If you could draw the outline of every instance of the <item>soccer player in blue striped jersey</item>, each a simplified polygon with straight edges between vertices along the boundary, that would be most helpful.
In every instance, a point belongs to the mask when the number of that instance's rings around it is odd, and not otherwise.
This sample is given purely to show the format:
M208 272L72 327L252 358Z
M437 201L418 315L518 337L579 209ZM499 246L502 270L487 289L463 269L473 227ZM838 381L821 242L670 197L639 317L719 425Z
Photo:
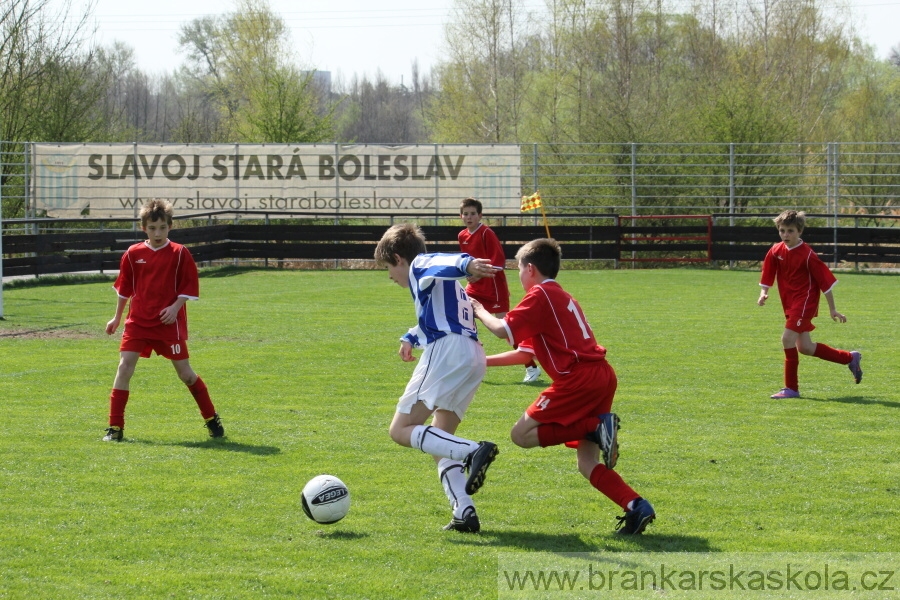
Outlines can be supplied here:
M476 259L466 254L427 254L424 234L416 224L400 224L388 228L376 247L375 260L381 266L386 266L391 280L410 291L415 304L417 324L400 338L399 355L404 362L414 362L413 347L425 349L398 404L389 431L391 438L400 445L415 448L433 456L438 468L439 478L453 510L452 520L444 529L477 534L481 527L471 496L483 485L487 469L498 453L496 443L476 442L454 435L483 378L486 368L485 353L478 339L472 306L459 280L469 275L492 277L495 271L488 259Z

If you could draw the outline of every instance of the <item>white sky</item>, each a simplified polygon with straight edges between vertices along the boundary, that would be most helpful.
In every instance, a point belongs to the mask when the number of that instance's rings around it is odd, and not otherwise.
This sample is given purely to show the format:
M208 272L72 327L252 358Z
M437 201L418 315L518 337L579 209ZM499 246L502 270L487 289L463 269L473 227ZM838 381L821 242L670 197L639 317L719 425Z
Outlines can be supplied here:
M391 83L409 82L412 60L417 59L422 73L426 72L441 58L444 41L444 26L450 19L453 0L333 0L329 2L313 2L309 0L268 0L272 10L283 18L290 29L294 49L304 67L328 70L347 79L355 74L373 77L379 68ZM152 0L148 2L129 0L96 0L94 17L98 25L97 42L106 45L115 40L123 41L134 48L139 69L152 73L171 72L181 64L183 58L177 51L177 37L180 26L198 17L234 10L234 4L226 0ZM855 24L863 39L875 46L878 58L886 58L892 47L900 45L900 0L820 0L819 6L848 2L852 8ZM536 10L544 5L543 0L525 0L530 9Z

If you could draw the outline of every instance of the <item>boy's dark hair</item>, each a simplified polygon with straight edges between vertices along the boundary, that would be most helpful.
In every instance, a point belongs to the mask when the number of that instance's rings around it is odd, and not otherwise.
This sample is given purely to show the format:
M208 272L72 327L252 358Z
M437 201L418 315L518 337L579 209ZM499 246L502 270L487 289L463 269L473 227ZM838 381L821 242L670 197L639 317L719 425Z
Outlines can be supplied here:
M415 223L404 223L392 226L384 233L375 250L374 257L379 266L391 265L396 266L397 262L395 254L410 263L419 255L426 252L425 236L421 229Z
M795 226L800 233L805 229L805 221L806 217L805 212L793 210L785 210L773 220L777 227L784 226Z
M460 214L467 207L474 207L479 215L481 215L483 211L483 206L480 201L473 197L469 197L461 201L460 208Z
M141 208L139 215L142 227L146 226L148 222L160 220L165 220L167 225L171 226L173 222L174 210L172 204L166 200L158 199L152 199L145 204Z
M556 240L551 238L539 238L524 245L518 250L515 257L518 263L531 264L543 275L554 280L558 274L560 267L562 255L561 248Z

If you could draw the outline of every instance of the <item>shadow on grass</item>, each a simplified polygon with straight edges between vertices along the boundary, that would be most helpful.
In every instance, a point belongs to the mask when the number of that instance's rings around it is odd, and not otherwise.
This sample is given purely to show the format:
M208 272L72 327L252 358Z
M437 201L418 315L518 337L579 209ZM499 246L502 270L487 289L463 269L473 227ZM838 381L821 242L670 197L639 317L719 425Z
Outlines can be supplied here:
M551 382L540 380L526 383L520 380L515 380L499 382L483 380L481 385L486 386L500 386L505 387L516 386L516 387L520 386L524 388L545 388L549 386Z
M592 545L585 543L581 536L574 534L552 534L530 531L492 531L483 529L480 533L474 536L470 535L462 535L450 537L449 542L463 544L475 542L480 545L516 548L524 550L535 550L551 552L587 552L597 549Z
M354 531L339 530L331 531L317 530L315 536L320 538L324 538L332 540L339 540L354 541L371 537L368 533L362 533Z
M188 448L234 452L251 454L261 456L268 456L280 453L280 448L273 446L265 446L245 444L219 439L210 439L202 442L163 442L147 441L141 440L136 442L142 444L158 446L174 446Z
M608 549L603 538L595 543L588 543L581 535L571 534L551 534L527 531L483 531L476 536L461 536L450 539L452 543L474 543L482 545L504 547L531 551L576 553L581 552L593 552ZM702 537L685 535L665 535L649 534L633 536L622 536L611 533L609 539L639 547L643 551L678 552L717 552L718 550L710 545L708 540ZM614 551L632 551L632 549L618 549Z
M639 546L644 551L669 552L717 552L721 551L710 545L708 539L696 536L686 535L671 535L646 533L642 535L632 536L624 535L615 537L620 540L629 542L635 546Z
M880 405L889 408L900 408L900 402L880 400L865 397L855 396L845 396L847 397L831 398L824 398L804 397L799 400L805 400L825 403L832 402L852 404L863 405Z

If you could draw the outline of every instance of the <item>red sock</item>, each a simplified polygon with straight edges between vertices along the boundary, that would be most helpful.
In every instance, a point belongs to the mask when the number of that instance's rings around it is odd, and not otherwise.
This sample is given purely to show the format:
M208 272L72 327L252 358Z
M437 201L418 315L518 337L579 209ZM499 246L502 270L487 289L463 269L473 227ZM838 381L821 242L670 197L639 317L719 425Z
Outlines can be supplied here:
M215 415L216 411L209 395L207 387L199 376L194 384L187 387L195 400L200 410L201 416L205 419L211 418Z
M631 487L626 484L619 474L612 470L608 469L602 464L598 464L592 471L589 479L592 486L612 500L615 503L627 511L627 507L628 503L640 497Z
M847 365L853 360L850 352L845 350L835 349L822 343L817 343L813 356L824 360L840 364Z
M546 447L584 439L587 434L594 431L600 423L598 417L589 417L580 420L571 425L565 426L553 423L540 425L537 429L539 443L541 447Z
M799 391L798 377L799 359L799 353L797 348L788 348L783 350L785 354L784 373L784 383L785 387L795 391Z
M129 390L124 390L113 388L110 397L110 404L109 425L122 428L124 429L125 420L124 419L125 408L129 397Z

